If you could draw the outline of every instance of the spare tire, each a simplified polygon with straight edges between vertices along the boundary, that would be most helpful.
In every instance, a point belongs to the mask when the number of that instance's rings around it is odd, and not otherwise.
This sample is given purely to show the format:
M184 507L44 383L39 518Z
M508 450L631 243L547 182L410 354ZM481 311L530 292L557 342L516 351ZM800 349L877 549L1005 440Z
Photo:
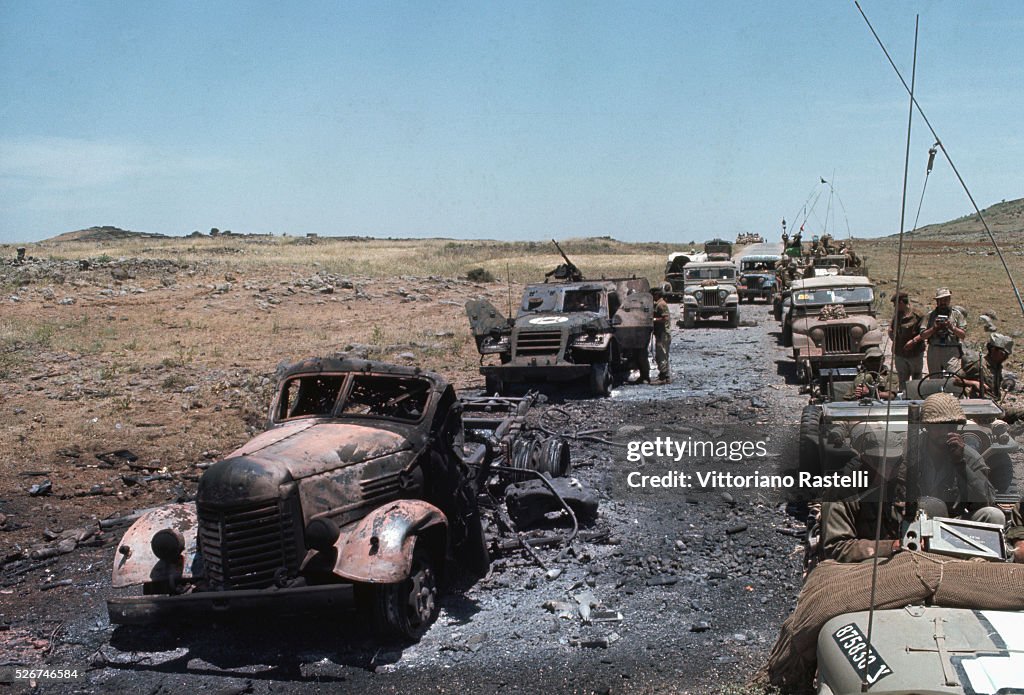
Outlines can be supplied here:
M806 472L812 475L821 475L820 438L820 426L822 411L821 406L812 404L805 407L802 411L799 428L798 453L798 464L800 472Z

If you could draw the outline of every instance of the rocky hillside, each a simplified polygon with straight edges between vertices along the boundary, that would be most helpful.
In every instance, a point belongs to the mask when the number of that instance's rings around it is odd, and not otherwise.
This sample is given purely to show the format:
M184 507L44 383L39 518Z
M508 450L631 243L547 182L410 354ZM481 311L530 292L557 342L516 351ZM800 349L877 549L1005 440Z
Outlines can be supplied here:
M976 214L973 213L947 222L926 226L914 233L915 238L951 241L973 241L986 237L983 225ZM1024 198L999 202L982 210L990 229L999 237L1024 231Z
M140 238L167 238L164 234L139 232L125 230L112 226L95 226L90 228L64 233L46 240L55 242L72 241L86 241L90 242L105 241L111 241Z

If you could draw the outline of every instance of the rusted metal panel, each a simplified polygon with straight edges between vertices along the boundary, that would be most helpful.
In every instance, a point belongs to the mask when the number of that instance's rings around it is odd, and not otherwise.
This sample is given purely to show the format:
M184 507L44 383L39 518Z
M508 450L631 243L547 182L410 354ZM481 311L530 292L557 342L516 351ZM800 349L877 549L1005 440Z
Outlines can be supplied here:
M415 537L426 530L440 526L447 528L447 519L441 510L429 503L419 500L401 500L376 509L351 527L343 529L335 546L337 550L337 561L334 571L338 576L355 581L373 583L396 583L408 577L410 571Z
M136 521L125 534L115 553L113 566L112 587L122 587L164 581L169 578L188 580L192 578L192 563L196 553L197 515L195 503L169 505L149 512ZM179 562L173 565L158 559L151 549L151 540L156 532L167 528L179 530L185 539L185 550Z

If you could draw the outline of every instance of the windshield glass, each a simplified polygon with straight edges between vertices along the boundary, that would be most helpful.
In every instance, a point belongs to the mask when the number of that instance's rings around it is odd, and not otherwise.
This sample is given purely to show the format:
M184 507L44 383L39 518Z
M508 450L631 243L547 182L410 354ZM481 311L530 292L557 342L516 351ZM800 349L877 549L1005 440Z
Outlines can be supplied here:
M741 261L742 272L763 273L773 272L775 265L775 261L770 260L766 261Z
M708 279L721 280L734 280L736 276L736 272L734 268L728 267L687 267L684 272L684 279L696 281Z
M873 302L873 291L871 287L848 287L846 288L827 288L805 289L798 290L793 293L795 304L803 306L812 305L839 304L867 304Z

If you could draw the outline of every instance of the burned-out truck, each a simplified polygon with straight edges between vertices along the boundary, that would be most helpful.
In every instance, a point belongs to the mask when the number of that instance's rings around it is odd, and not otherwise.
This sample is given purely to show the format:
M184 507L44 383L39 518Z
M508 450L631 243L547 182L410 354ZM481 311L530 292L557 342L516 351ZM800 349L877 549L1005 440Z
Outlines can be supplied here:
M485 299L467 301L466 310L480 355L497 355L501 364L480 366L488 393L505 393L512 384L586 381L591 391L599 395L609 395L614 383L625 380L632 369L637 367L643 376L649 368L647 349L653 329L653 299L647 278L629 278L543 283L527 285L515 318L507 318Z
M472 399L461 400L443 377L420 369L361 360L317 358L298 363L283 371L271 406L267 429L208 469L201 475L195 502L161 507L140 517L126 533L114 554L113 587L141 586L143 595L110 599L108 609L112 623L141 623L189 614L209 615L230 610L299 610L325 607L365 609L385 633L417 639L437 616L439 587L456 572L482 577L489 565L478 503L479 486L495 454L517 434L527 399L505 399L488 405L488 419L463 417L464 411L481 412Z

